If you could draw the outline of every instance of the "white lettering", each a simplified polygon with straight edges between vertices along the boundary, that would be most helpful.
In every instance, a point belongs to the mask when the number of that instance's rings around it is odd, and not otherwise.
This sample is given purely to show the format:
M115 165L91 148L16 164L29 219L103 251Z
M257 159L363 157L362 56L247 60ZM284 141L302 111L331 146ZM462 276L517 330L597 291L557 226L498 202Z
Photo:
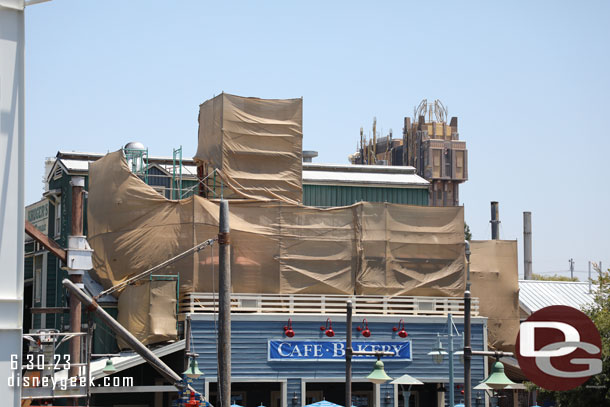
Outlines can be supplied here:
M335 343L337 342L333 343L333 357L344 357L345 355L345 345L342 343Z
M291 345L285 342L283 342L278 345L278 353L283 357L287 357L291 355L289 353L285 353L282 351L282 347L285 345L289 347Z
M595 358L574 358L570 360L570 364L575 365L581 365L585 364L589 367L585 370L577 371L565 371L557 369L550 362L551 357L536 357L536 364L539 369L552 376L564 378L572 378L587 377L598 374L602 372L602 360ZM596 346L592 344L584 342L558 342L556 343L550 344L542 348L541 351L551 351L557 349L561 349L565 345L573 345L586 351L591 354L596 354L600 352L600 349Z
M318 344L315 344L314 347L314 357L322 357L322 345Z
M296 356L301 357L303 356L301 351L300 350L296 344L293 348L292 352L290 353L289 357L292 357Z
M393 351L394 349L395 357L398 357L403 346L401 345L392 345Z
M521 324L520 331L520 352L523 357L557 357L566 355L571 353L577 348L573 346L565 347L554 350L538 351L535 350L535 328L546 328L560 330L564 335L564 341L569 342L576 342L580 341L580 336L578 331L572 326L562 322L540 321L526 321Z
M313 350L313 346L310 344L306 344L302 347L304 348L304 355L305 357L309 356L310 352Z

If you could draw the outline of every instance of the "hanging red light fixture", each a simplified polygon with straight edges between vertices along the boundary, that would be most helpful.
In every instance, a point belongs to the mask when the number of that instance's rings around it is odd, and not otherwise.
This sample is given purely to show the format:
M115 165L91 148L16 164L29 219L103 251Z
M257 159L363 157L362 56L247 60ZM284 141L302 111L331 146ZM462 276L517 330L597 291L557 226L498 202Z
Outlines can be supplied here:
M365 317L362 322L362 325L357 327L357 331L361 332L363 336L368 338L369 337L371 336L371 332L368 327L368 322Z
M392 328L393 332L397 332L398 330L398 336L402 338L406 338L408 335L408 334L405 329L405 325L403 319L400 319L398 326L397 328L396 326Z
M288 323L287 325L283 327L285 335L290 338L294 337L295 333L293 329L292 328L292 322L290 318L288 319Z
M321 326L320 329L321 331L325 331L326 336L331 337L332 337L334 336L334 332L332 328L332 322L330 318L327 318L325 326Z

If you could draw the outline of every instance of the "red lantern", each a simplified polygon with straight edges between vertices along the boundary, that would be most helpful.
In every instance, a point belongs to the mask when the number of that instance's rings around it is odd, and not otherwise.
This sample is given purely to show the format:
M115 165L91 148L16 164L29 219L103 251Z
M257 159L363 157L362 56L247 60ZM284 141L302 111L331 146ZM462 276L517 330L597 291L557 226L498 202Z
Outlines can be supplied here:
M371 332L368 327L368 323L366 319L363 319L362 323L363 325L356 328L359 333L361 330L362 335L367 338L371 336Z
M294 337L295 333L293 329L292 328L292 322L290 318L289 317L288 324L288 325L283 327L285 335L290 338Z
M408 334L405 329L405 325L403 319L400 319L398 326L397 328L396 326L392 328L393 332L397 332L398 330L398 336L402 338L406 338L408 335Z
M320 329L321 331L325 331L326 336L331 337L332 337L334 336L334 332L332 328L332 322L330 318L327 318L325 326L321 326Z

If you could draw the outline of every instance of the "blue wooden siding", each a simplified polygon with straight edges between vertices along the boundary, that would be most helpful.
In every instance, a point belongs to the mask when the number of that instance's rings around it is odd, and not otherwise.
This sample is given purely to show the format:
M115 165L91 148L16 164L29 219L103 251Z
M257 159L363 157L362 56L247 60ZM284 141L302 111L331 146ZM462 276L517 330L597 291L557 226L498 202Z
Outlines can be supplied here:
M283 327L286 323L289 315L272 321L264 320L255 315L245 320L232 320L232 379L238 382L240 378L269 379L270 383L279 379L287 379L287 406L291 405L290 401L295 392L300 397L300 379L343 379L345 375L345 364L340 361L326 362L292 362L288 361L272 362L267 361L267 343L268 339L287 340L283 335ZM412 342L412 362L384 360L386 372L394 379L406 373L420 379L435 382L448 382L448 363L447 359L440 365L435 364L427 353L431 351L436 344L437 333L446 333L446 318L438 318L418 317L422 322L406 324L406 329ZM205 380L215 381L217 375L216 333L214 321L209 316L193 315L192 329L194 352L199 354L198 361L200 369L205 373ZM363 338L355 329L362 320L354 317L353 340L376 341L401 340L391 328L398 323L399 317L382 322L368 322L372 335L369 339ZM294 340L323 340L328 339L320 329L326 320L325 316L320 315L319 321L301 321L298 316L291 316L293 321L292 326L296 333ZM474 319L472 327L472 349L483 350L484 331L485 326L482 319ZM472 379L475 386L484 379L484 358L475 356L472 360ZM353 362L353 378L362 380L372 371L373 361ZM336 334L333 340L345 339L345 323L339 320L331 324ZM455 370L454 376L456 384L463 381L463 366L456 355L454 364ZM383 392L393 394L393 386L384 386ZM457 337L454 341L454 349L461 347L461 340ZM203 378L196 384L197 388L203 388ZM463 324L456 324L459 331L463 331ZM447 349L447 339L443 337L443 346ZM435 322L424 324L426 320ZM459 400L459 390L455 400Z
M303 185L303 204L309 206L328 207L347 206L361 201L370 202L383 202L424 206L428 206L428 188L393 188L371 187L336 186L322 185Z

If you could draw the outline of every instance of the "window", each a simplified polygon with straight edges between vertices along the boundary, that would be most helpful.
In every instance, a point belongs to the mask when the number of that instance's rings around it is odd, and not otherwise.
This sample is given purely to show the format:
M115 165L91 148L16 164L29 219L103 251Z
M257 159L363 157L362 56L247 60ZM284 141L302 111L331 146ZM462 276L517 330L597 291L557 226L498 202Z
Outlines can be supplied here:
M54 230L54 237L56 238L60 236L61 234L61 203L58 202L55 206Z
M42 301L42 290L43 286L42 275L42 269L43 255L38 255L33 257L33 266L34 274L33 272L34 284L34 304L40 304Z

